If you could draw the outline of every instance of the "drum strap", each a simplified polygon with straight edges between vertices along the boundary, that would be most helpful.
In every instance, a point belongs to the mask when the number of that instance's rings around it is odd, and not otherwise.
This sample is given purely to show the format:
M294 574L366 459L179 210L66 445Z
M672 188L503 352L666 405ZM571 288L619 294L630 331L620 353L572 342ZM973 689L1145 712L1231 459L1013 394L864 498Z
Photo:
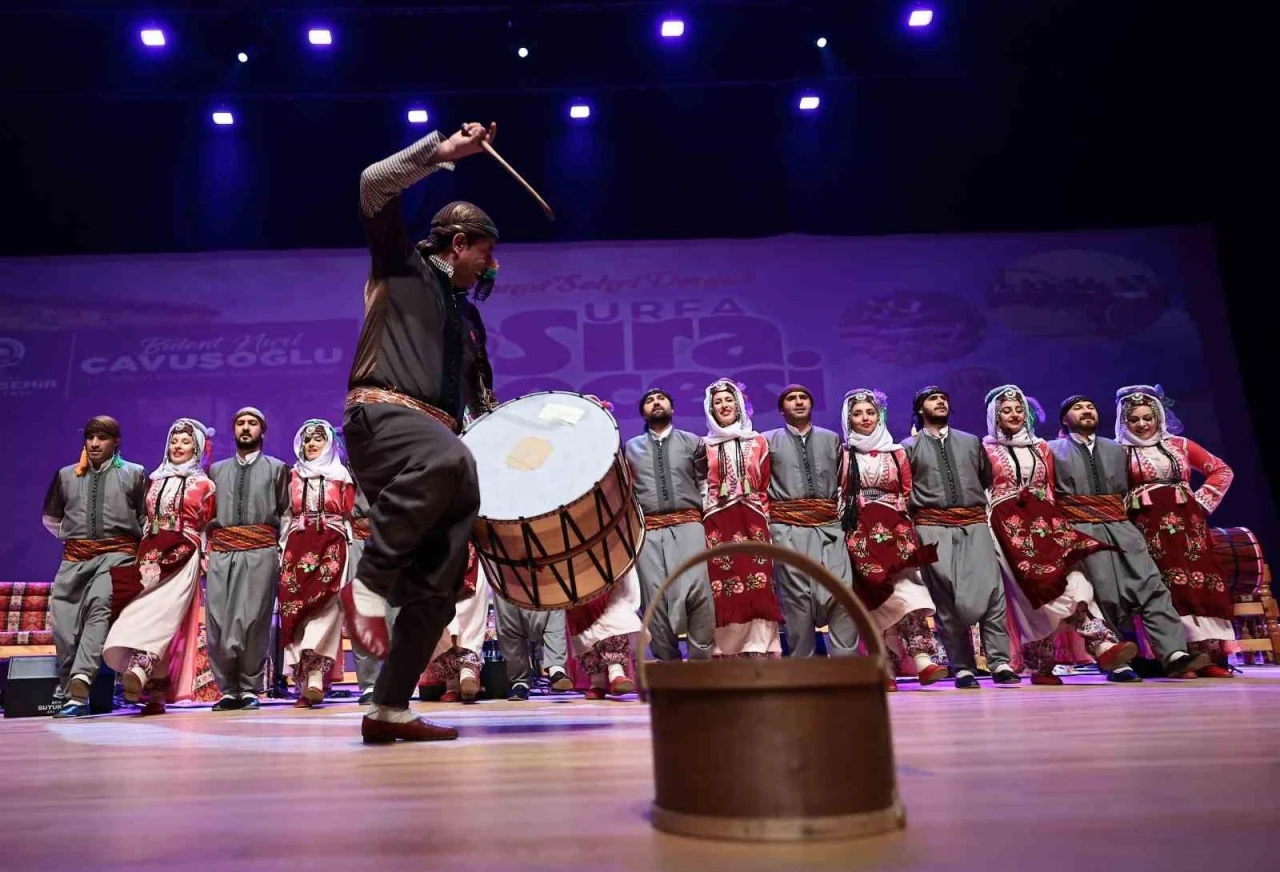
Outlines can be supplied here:
M346 399L346 405L375 404L382 403L396 405L416 410L436 419L456 434L460 432L458 422L449 414L435 407L398 392L379 388L367 387L357 387L348 392Z

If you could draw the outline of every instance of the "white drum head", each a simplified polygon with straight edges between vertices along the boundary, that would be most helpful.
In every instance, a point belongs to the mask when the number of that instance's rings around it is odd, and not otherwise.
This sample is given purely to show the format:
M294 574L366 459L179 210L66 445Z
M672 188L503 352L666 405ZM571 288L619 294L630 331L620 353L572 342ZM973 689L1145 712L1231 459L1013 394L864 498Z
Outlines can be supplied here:
M461 437L476 459L481 497L480 516L493 520L513 520L546 514L583 496L606 477L619 451L620 439L616 420L599 405L579 394L552 391L537 393L506 402L473 423Z

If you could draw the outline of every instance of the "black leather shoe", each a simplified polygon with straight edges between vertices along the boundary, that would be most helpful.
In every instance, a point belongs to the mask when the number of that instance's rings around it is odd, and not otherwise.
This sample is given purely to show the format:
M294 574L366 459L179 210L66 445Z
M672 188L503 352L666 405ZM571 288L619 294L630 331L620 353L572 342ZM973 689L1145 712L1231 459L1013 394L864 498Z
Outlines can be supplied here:
M1175 676L1187 672L1195 672L1210 665L1212 661L1209 655L1203 653L1194 655L1183 652L1172 656L1164 665L1166 675Z
M225 696L212 706L212 712L221 712L236 711L242 709L242 703L239 698L231 696Z
M529 689L527 685L518 683L512 686L506 698L511 701L527 701L529 698Z
M1107 681L1117 683L1139 683L1143 681L1142 677L1132 668L1127 666L1110 672L1107 676Z
M992 674L992 680L995 685L1010 686L1019 685L1021 682L1021 676L1009 669L996 670Z
M357 703L361 706L367 706L372 705L373 701L374 692L372 688L370 688L362 692Z
M953 683L957 689L981 689L976 675L966 673L958 676Z
M253 711L262 709L260 701L255 695L251 697L240 697L240 709L246 711Z
M90 714L90 709L87 702L79 702L75 700L68 700L51 716L55 719L69 719L83 717Z

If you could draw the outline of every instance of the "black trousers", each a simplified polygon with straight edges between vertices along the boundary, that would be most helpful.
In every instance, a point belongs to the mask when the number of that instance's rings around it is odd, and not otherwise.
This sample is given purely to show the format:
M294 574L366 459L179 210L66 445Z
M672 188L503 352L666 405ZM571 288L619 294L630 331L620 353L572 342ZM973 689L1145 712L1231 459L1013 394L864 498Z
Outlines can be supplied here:
M366 542L355 577L400 609L392 631L390 652L374 686L374 703L397 708L406 708L439 639L454 615L456 597L465 577L468 545L479 506L479 487L474 459L461 440L435 419L416 410L388 404L349 405L344 415L344 432L352 473L369 503L370 538Z

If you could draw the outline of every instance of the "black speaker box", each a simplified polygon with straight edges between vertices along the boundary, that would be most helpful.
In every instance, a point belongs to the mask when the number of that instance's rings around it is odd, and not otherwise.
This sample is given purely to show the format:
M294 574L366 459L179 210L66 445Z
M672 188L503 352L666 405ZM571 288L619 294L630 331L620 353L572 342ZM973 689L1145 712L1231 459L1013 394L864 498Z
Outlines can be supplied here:
M57 657L52 655L16 656L9 659L4 696L4 718L14 718L52 715L58 707L53 698L58 682Z

